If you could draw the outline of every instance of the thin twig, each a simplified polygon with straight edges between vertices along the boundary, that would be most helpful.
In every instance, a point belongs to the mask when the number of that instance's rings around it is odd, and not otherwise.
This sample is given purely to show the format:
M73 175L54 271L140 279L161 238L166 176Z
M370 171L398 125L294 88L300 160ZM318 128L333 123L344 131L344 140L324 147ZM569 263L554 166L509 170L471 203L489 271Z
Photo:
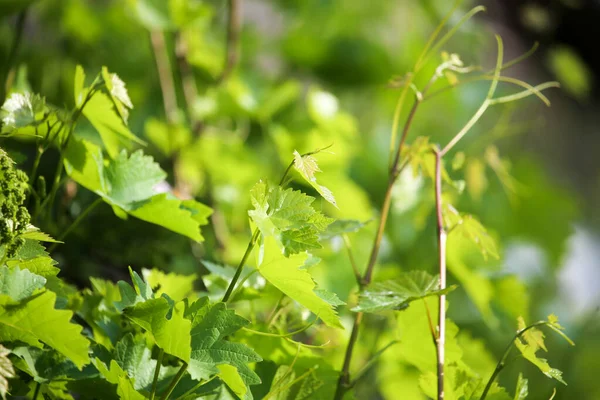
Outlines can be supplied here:
M177 101L172 70L169 58L163 33L159 30L155 30L150 32L152 47L156 61L163 100L164 110L168 121L172 122L176 116L177 110Z
M152 385L150 400L154 400L156 393L157 385L163 358L164 354L164 350L160 347L157 359L157 363L155 369Z
M251 239L241 260L236 270L235 274L230 283L222 300L222 302L227 303L232 293L241 274L246 262L250 255L254 247L259 236L260 232L257 227L254 232Z
M347 235L346 234L342 234L342 238L346 249L348 254L349 259L355 276L357 283L360 286L362 283L362 277L360 272L355 261L352 250L350 241Z
M160 400L166 400L171 394L181 379L185 372L187 368L188 364L184 361L182 365L175 376L172 380L170 384L165 393L161 396Z
M57 240L61 242L79 225L96 206L103 202L103 197L99 197L85 209L81 212L69 227L59 236ZM47 249L50 254L60 243L53 243L54 244Z
M438 252L439 269L440 283L439 288L443 291L446 287L446 241L447 235L443 225L442 204L442 176L441 172L442 166L442 154L438 148L435 152L436 159L435 170L435 196L437 224ZM445 329L446 309L445 304L446 296L442 293L439 297L439 313L436 343L437 363L438 400L444 400L444 373L445 351Z
M223 71L218 79L218 82L224 82L229 76L235 67L239 59L239 39L241 30L242 18L242 0L229 0L228 5L228 28L227 32L226 53Z
M5 67L5 74L4 78L0 84L0 104L3 104L6 97L6 94L9 88L9 82L10 73L17 56L18 51L21 41L26 19L27 13L27 8L26 8L18 14L13 40L8 57L7 56Z

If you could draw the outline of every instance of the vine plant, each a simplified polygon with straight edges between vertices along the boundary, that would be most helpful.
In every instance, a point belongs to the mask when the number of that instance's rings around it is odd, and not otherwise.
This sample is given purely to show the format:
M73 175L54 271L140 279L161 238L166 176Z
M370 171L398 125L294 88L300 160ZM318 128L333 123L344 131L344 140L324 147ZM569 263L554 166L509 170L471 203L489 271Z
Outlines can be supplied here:
M74 109L63 109L47 103L42 96L28 92L10 94L2 108L2 137L29 141L36 150L29 175L22 172L4 150L0 153L1 176L0 213L0 395L31 398L125 398L129 399L258 398L273 399L344 398L387 351L393 351L396 339L375 352L359 372L351 375L352 359L365 313L405 312L413 302L422 302L436 353L436 373L423 371L422 389L431 398L510 399L496 381L513 347L548 376L562 382L561 373L535 354L545 347L540 327L546 326L568 340L555 315L529 326L520 318L517 331L493 373L487 380L445 353L449 341L455 341L448 331L446 295L456 287L446 285L446 248L448 235L461 235L474 242L484 255L496 253L493 241L475 217L458 212L450 203L461 191L461 184L453 180L443 163L489 108L534 95L548 105L542 90L558 85L553 82L533 86L500 73L530 54L504 64L502 40L498 36L496 66L490 71L464 66L458 55L442 53L442 60L422 89L415 86L429 59L438 53L459 28L484 7L475 7L440 37L456 5L433 33L411 72L392 84L402 90L393 117L388 180L375 237L366 268L360 273L347 236L365 225L351 220L333 220L312 205L316 199L289 185L293 181L309 186L333 207L338 207L333 193L315 179L319 168L315 156L325 149L289 154L290 162L276 185L268 179L258 181L249 194L253 208L248 211L252 234L235 271L206 261L210 273L208 292L194 289L196 277L145 269L140 274L129 268L131 283L90 278L90 287L80 291L60 279L53 254L97 207L107 204L118 218L132 217L161 226L197 242L204 241L200 228L208 224L212 208L193 199L180 199L170 190L157 190L167 175L152 157L132 147L145 144L128 128L128 116L133 107L123 81L104 66L87 86L85 71L78 65L74 76ZM439 276L420 271L402 273L394 280L372 282L391 206L393 190L406 167L432 179L437 231ZM352 308L354 320L339 373L320 356L331 344L315 344L306 332L326 326L333 331L344 327L334 308L345 304L334 294L316 286L309 269L320 260L311 253L322 241L340 236L346 246L358 287L358 303ZM420 104L446 90L476 80L491 81L487 95L463 128L442 147L421 136L406 144ZM56 196L68 180L98 196L68 226L56 229ZM216 84L226 80L236 65L240 1L231 1L231 21L225 67ZM262 321L243 319L267 284L279 299ZM60 157L49 190L39 168L43 156L55 149ZM176 103L172 80L163 81L166 114ZM99 133L95 142L76 127L82 117ZM520 90L510 95L497 95L499 82L518 86ZM405 103L415 95L398 140L397 134ZM291 303L310 311L313 317L302 318L288 310ZM526 396L528 382L520 377L516 399ZM158 66L164 65L163 46L155 46ZM153 43L160 43L161 32L152 32ZM450 81L450 86L438 88L441 80ZM431 311L432 299L437 299L437 310ZM195 128L200 122L189 120Z

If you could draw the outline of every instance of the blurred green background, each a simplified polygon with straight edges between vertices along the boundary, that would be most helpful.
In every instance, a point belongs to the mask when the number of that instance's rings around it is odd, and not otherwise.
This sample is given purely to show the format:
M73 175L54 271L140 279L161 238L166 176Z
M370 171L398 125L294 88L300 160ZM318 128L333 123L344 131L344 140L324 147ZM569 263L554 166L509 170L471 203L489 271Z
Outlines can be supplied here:
M228 2L221 0L0 0L0 69L7 63L18 25L24 24L12 71L5 71L14 91L29 90L43 94L51 104L73 106L72 81L78 63L92 76L104 65L124 79L134 106L129 122L132 131L149 143L146 149L170 174L169 183L181 196L193 196L217 209L202 245L140 220L120 221L106 205L99 206L54 255L66 280L84 287L91 275L125 280L128 265L188 273L206 273L202 260L236 264L250 238L247 217L250 187L260 178L277 179L295 151L306 152L332 144L331 153L320 153L321 180L337 195L339 211L323 203L323 210L337 218L376 219L386 186L389 134L398 92L387 81L410 70L428 37L451 6L447 0L404 1L324 0L243 0L238 63L226 79L221 79L226 54ZM559 387L556 399L600 399L600 328L598 316L600 273L599 221L600 175L597 101L600 67L594 38L598 38L600 7L597 2L573 1L532 2L499 0L484 2L489 11L468 22L442 50L459 54L466 65L492 66L495 59L494 31L505 40L505 59L517 57L539 40L539 51L507 73L533 84L558 79L563 89L548 91L551 109L533 99L491 111L457 148L465 154L465 167L452 175L466 181L467 189L456 204L459 209L477 215L501 245L501 260L486 260L479 257L450 261L450 280L461 285L450 297L450 317L459 325L466 358L490 372L514 331L517 315L533 321L555 312L577 345L574 349L549 334L549 362L563 371L569 385ZM436 270L432 187L425 179L404 173L399 182L375 278L386 278L399 269ZM421 106L408 140L429 135L432 142L446 143L467 121L485 96L488 82L461 86L431 99ZM415 370L396 361L393 353L358 387L357 398L413 398ZM347 300L355 284L342 244L334 240L316 254L324 260L315 271L320 284ZM501 376L500 383L513 390L519 370L530 380L530 399L549 399L556 384L522 360L515 360ZM62 231L93 199L93 194L69 184L62 194L62 209L56 226L41 227L51 233ZM365 265L376 225L351 236L359 265ZM357 359L377 346L382 317L372 317ZM29 143L2 141L25 170L28 166ZM51 179L59 154L44 157L40 171ZM476 3L465 1L449 24ZM94 138L93 127L81 123L77 130ZM441 60L438 55L426 66L425 78ZM342 364L338 353L331 362Z

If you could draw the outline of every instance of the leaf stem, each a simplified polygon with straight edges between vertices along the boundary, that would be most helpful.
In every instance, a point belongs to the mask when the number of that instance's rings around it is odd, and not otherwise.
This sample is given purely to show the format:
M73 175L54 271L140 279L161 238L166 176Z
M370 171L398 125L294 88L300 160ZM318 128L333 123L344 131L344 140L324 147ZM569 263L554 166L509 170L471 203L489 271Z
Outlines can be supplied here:
M253 249L259 236L259 230L255 228L255 230L244 254L230 283L222 300L222 302L227 303L231 295L242 272L243 268Z
M350 241L347 234L342 234L342 238L344 242L345 247L347 251L348 255L357 283L360 286L362 282L362 277L360 272L358 269L357 264L354 258L352 250Z
M167 121L171 122L175 119L177 112L177 100L172 70L167 50L163 32L159 30L154 30L150 32L151 43L156 62L163 100L164 111L166 115Z
M435 198L437 226L438 254L440 284L439 286L442 291L446 288L446 242L447 234L443 226L442 203L442 154L438 148L435 152L436 159L435 168ZM437 368L438 400L444 400L444 373L445 351L445 331L446 309L446 296L442 293L439 297L439 309L438 326L436 338Z
M164 354L164 350L161 348L159 348L159 352L157 358L157 363L155 369L153 380L151 393L150 398L150 400L154 400L156 393L157 384Z
M68 228L59 236L57 240L62 242L64 238L70 234L93 209L103 202L103 198L99 197L93 202L89 205L82 211ZM59 243L55 243L47 249L50 254Z
M167 400L186 371L188 364L184 361L181 367L171 382L165 393L161 396L160 400Z
M41 387L41 383L37 381L34 392L32 399L32 400L36 400L40 391Z
M358 381L364 377L368 371L377 361L383 354L387 350L391 347L400 342L396 340L393 340L381 349L374 354L371 358L365 365L356 375L356 376L349 385L350 387L354 387Z

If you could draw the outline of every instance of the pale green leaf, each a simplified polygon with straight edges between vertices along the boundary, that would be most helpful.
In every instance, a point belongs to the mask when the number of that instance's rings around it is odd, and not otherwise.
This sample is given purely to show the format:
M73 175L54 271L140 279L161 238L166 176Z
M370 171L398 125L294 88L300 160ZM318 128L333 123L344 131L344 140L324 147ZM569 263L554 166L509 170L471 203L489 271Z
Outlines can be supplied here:
M72 138L68 143L64 155L64 162L65 170L70 177L78 183L88 189L97 193L102 193L106 190L103 176L104 162L102 151L99 147L86 140L79 140Z
M333 193L326 187L318 184L314 173L321 171L315 158L310 155L302 156L296 151L294 151L294 167L307 182L327 201L337 208L337 204Z
M21 341L36 347L41 347L42 342L68 357L79 368L89 362L88 350L89 346L88 340L81 335L82 326L70 323L73 314L71 311L55 309L56 293L45 291L28 299L17 306L0 307L0 342Z
M305 269L299 269L304 263L308 256L306 253L293 255L286 257L280 249L274 237L269 236L264 238L264 242L261 246L258 256L257 264L260 274L268 281L282 292L308 309L320 318L323 322L329 326L343 328L333 307L314 292L315 284L310 274Z
M385 310L402 310L407 308L411 302L430 296L438 296L448 293L456 288L456 286L450 286L442 290L439 287L439 276L432 276L424 271L411 271L406 273L402 273L397 279L380 282L376 282L367 287L359 296L359 304L352 310L358 312L377 312Z
M517 386L516 385L514 400L525 400L527 397L529 393L528 392L528 380L524 378L522 374L520 373L518 377Z
M218 375L223 382L239 397L243 399L248 391L248 388L235 367L228 364L222 364L217 366L219 371Z
M43 288L46 282L46 278L32 273L27 269L22 270L18 267L10 269L4 265L0 269L0 295L7 295L14 301L18 302L32 295L37 290Z
M117 394L121 400L144 400L147 398L135 390L134 385L132 381L115 360L111 360L110 365L110 369L108 369L104 363L97 358L96 357L94 364L102 376L110 383L117 385Z
M74 100L77 107L81 107L83 103L85 95L84 91L85 83L85 71L81 65L77 65L75 70L74 85Z
M29 239L43 242L60 243L64 243L54 239L48 234L43 232L38 228L32 225L28 225L25 231L21 234L19 236L25 239Z
M157 269L142 269L142 275L144 279L152 288L155 293L159 296L163 294L167 294L172 299L177 302L182 300L190 295L193 291L195 282L197 278L196 274L188 275L180 275L172 272L166 273Z
M365 226L368 222L362 222L355 220L336 220L328 225L325 231L320 234L321 239L330 239L334 237L349 233L357 232Z
M42 245L37 240L25 239L25 244L20 248L15 256L6 260L6 264L9 268L13 268L17 266L22 269L26 269L33 273L45 277L56 276L60 270L54 266L58 263L51 258ZM4 248L3 245L0 249L0 254L4 254Z
M129 148L134 141L143 145L145 143L131 132L125 125L122 120L115 112L112 106L112 101L103 93L99 92L94 94L83 109L83 113L98 132L108 153L112 158L116 158L122 149Z
M124 82L114 73L110 73L106 67L102 67L102 76L104 80L104 83L116 108L124 123L127 124L129 113L129 109L133 109L133 105L130 99Z

